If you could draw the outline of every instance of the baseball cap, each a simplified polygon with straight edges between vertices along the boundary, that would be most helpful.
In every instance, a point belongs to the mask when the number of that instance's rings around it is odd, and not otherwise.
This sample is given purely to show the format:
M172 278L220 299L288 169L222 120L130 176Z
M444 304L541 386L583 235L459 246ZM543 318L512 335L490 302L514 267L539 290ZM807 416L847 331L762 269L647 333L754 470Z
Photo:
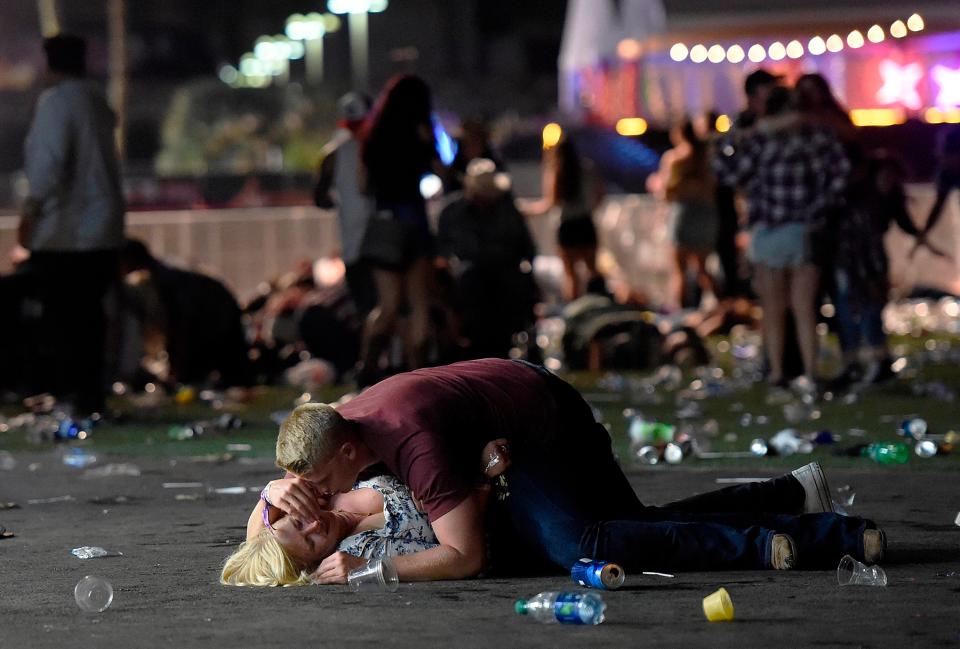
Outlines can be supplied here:
M370 109L371 103L370 98L361 93L355 92L350 92L342 96L338 101L338 108L341 118L347 121L359 121L365 118Z

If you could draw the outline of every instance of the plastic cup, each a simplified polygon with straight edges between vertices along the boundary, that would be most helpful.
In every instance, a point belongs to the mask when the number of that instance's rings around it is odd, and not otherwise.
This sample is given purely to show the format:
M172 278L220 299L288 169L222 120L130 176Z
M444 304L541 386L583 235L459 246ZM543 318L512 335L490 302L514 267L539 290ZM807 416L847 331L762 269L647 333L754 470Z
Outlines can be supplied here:
M734 619L734 609L731 598L725 588L721 588L703 599L703 607L705 615L710 622L730 621Z
M77 604L83 611L91 613L101 613L111 605L113 597L113 588L109 581L100 577L86 576L76 584L74 592Z
M348 583L354 591L384 591L395 592L398 588L398 576L394 565L389 556L381 559L372 559L364 566L348 573Z
M858 561L849 555L845 555L840 561L837 571L838 582L840 586L858 585L871 586L887 586L887 581L886 574L880 566L868 566Z

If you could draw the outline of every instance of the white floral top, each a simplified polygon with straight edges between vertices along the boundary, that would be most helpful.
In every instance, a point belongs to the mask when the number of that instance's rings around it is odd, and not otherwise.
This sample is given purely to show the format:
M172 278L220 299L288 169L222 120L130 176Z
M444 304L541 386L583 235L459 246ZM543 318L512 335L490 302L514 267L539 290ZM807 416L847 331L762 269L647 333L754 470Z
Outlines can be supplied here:
M413 554L437 546L438 542L426 514L418 511L408 487L392 476L377 476L371 479L358 482L353 489L372 488L383 496L385 525L382 529L368 530L348 537L340 543L338 550L360 557L373 558Z

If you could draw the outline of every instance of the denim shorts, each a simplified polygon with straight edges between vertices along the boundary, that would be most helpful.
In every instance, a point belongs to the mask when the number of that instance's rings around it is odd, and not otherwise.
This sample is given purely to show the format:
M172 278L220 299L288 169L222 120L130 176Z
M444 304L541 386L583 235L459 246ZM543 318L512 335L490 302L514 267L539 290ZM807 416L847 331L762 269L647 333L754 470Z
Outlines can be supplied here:
M809 226L804 223L787 223L779 225L757 225L752 228L750 245L747 254L748 258L752 263L780 269L797 267L814 263L809 238Z

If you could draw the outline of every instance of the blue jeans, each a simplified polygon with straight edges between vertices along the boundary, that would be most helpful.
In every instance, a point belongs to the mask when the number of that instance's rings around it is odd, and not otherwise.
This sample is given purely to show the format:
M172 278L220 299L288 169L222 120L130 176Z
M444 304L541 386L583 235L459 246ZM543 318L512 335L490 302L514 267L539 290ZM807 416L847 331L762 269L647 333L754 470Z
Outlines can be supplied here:
M495 570L500 560L508 567L540 560L566 571L581 557L615 561L629 571L757 569L770 567L770 540L775 533L789 533L797 544L798 568L832 567L846 553L862 560L862 531L875 526L870 521L833 514L794 515L803 507L804 490L790 474L766 482L737 485L661 507L647 507L640 502L612 454L609 435L603 427L594 422L590 408L570 385L547 373L543 377L549 382L563 422L554 439L534 447L511 446L512 467L506 472L510 496L494 506L501 514L493 542ZM497 556L506 548L521 552L523 557Z
M836 299L836 312L838 324L838 334L841 350L845 352L855 351L863 345L874 348L886 346L886 335L883 328L882 313L884 304L868 295L856 296L851 292L854 290L849 273L841 268L836 268L835 273ZM854 300L859 304L854 309Z

